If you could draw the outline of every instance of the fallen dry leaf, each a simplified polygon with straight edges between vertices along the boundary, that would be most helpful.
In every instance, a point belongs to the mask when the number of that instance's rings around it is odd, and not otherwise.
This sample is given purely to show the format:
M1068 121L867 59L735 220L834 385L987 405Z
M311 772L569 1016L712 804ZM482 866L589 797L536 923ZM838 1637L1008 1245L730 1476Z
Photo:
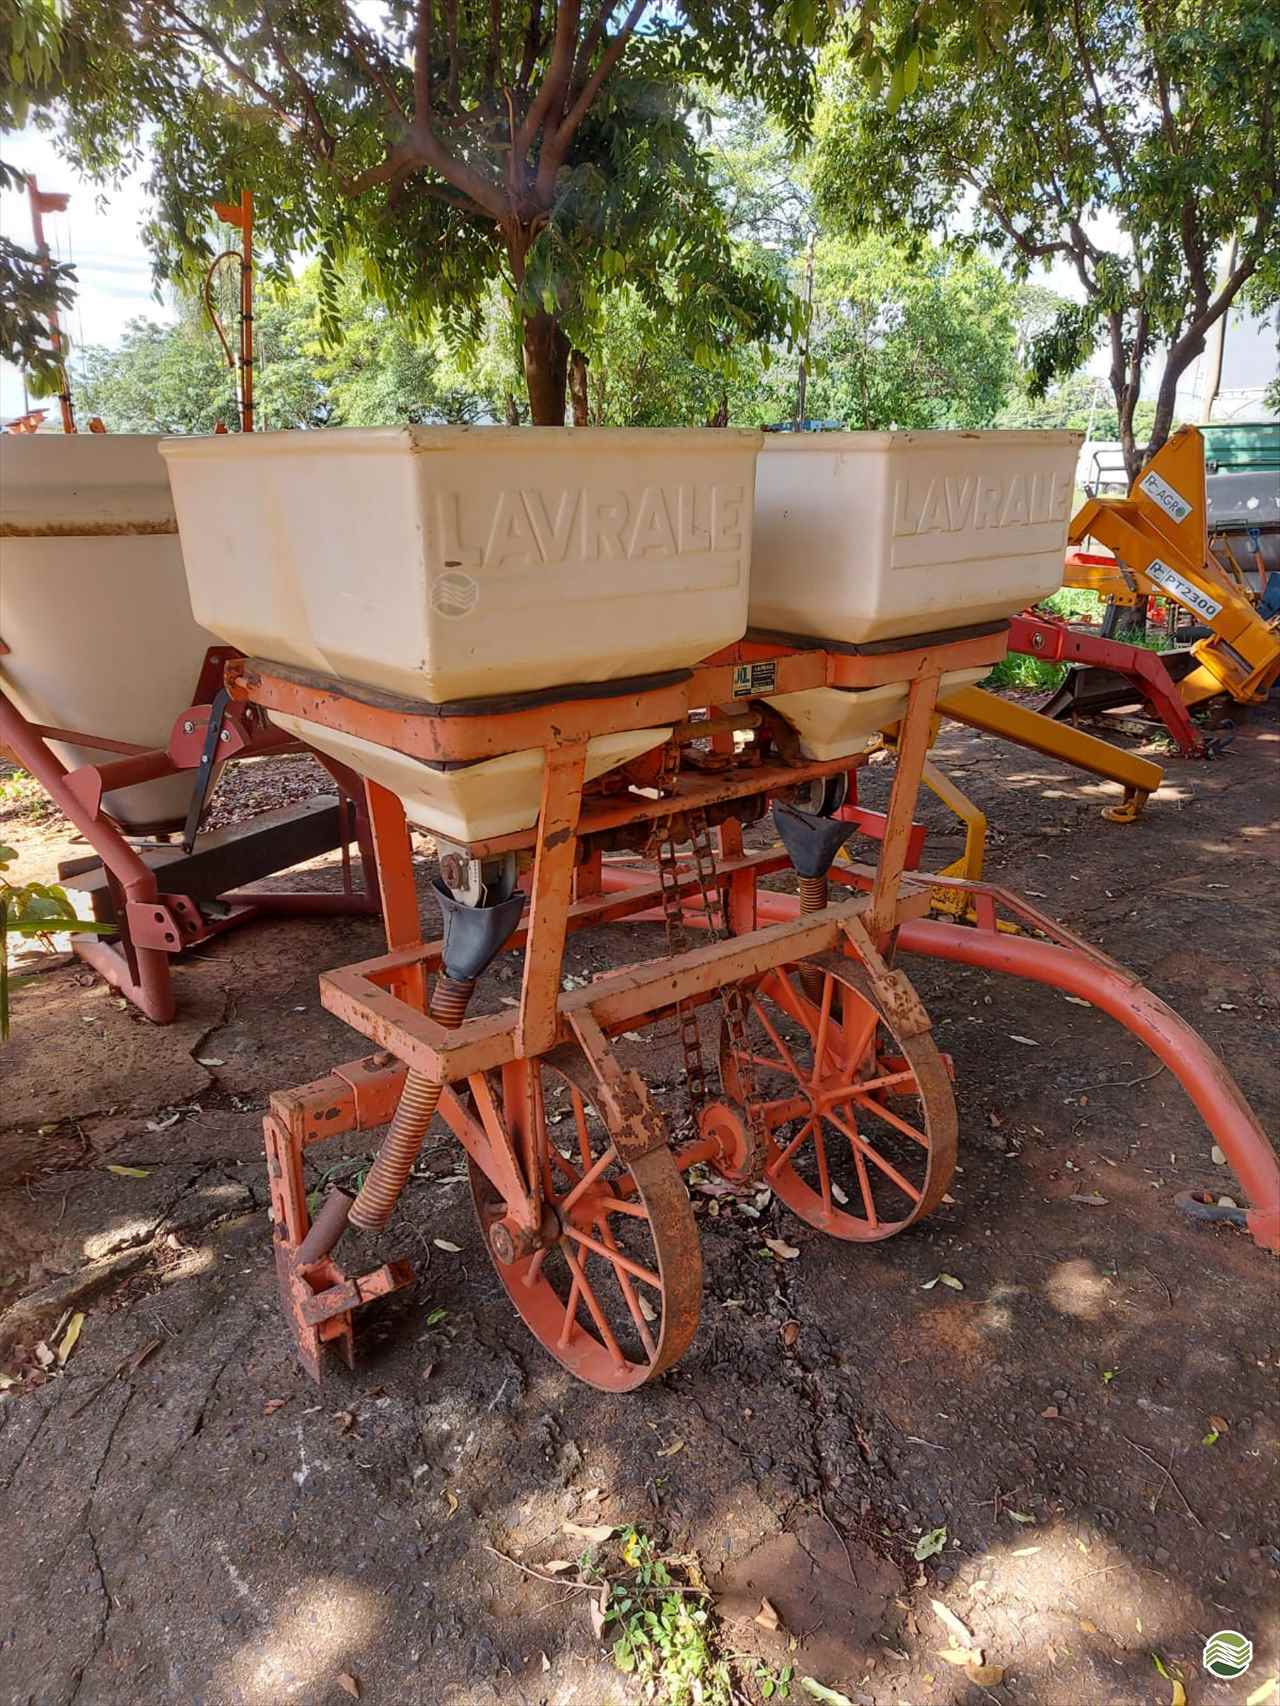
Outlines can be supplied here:
M600 1639L604 1630L609 1594L609 1582L604 1582L598 1593L590 1596L588 1605L591 1627L595 1638Z
M758 1625L771 1632L777 1632L782 1624L776 1609L767 1598L762 1598L760 1609L753 1620Z
M440 1250L450 1253L459 1253L462 1247L450 1241L439 1238L433 1238L433 1244Z
M115 1175L133 1178L144 1178L149 1176L150 1169L139 1168L118 1164L106 1164L105 1170Z
M642 1292L636 1291L636 1298L642 1317L648 1322L653 1323L657 1318L657 1311Z
M544 1674L551 1671L551 1662L544 1650L540 1653L541 1663L541 1667Z
M959 1644L972 1648L975 1643L975 1637L972 1631L942 1602L936 1598L931 1598L930 1603L935 1614Z
M64 1365L74 1348L80 1336L85 1319L84 1312L77 1312L72 1315L64 1335L58 1347L57 1358L59 1365Z
M452 1516L459 1509L459 1501L455 1493L451 1489L446 1489L442 1495L447 1507L449 1515Z
M799 1248L788 1244L781 1239L767 1238L763 1241L767 1247L779 1260L791 1260L798 1259L801 1253Z
M970 1681L982 1687L997 1687L1004 1681L1005 1667L993 1664L976 1663L965 1666L965 1674Z
M356 1419L354 1413L348 1410L339 1410L333 1414L333 1420L338 1432L343 1435L354 1426Z
M799 1679L801 1686L807 1692L826 1706L854 1706L848 1696L832 1688L827 1687L811 1677L805 1676Z
M353 1698L359 1700L361 1696L361 1689L359 1681L350 1673L340 1672L336 1678L337 1685Z
M1173 1678L1170 1706L1187 1706L1187 1697L1183 1683L1179 1680Z
M668 1446L658 1451L657 1456L661 1458L672 1457L684 1449L686 1443L681 1439L677 1439Z
M1056 1406L1050 1406L1039 1413L1042 1419L1059 1419L1060 1413Z
M590 1546L599 1546L615 1532L615 1525L585 1526L572 1521L567 1521L562 1525L565 1532L583 1540Z
M263 1405L262 1414L266 1416L273 1414L288 1402L287 1398L280 1397L266 1400Z
M56 1359L55 1355L46 1342L42 1340L35 1345L35 1354L37 1362L42 1369L48 1369L55 1363Z
M561 1573L575 1568L574 1560L562 1559L553 1559L544 1563L541 1567L544 1572L555 1574Z
M1006 1509L1005 1514L1012 1520L1020 1524L1033 1524L1036 1520L1034 1516L1029 1514L1015 1511L1010 1509Z
M1280 1697L1280 1675L1276 1675L1265 1681L1248 1696L1245 1706L1265 1706L1265 1703Z
M980 1650L967 1646L962 1647L949 1647L937 1651L937 1656L949 1664L958 1668L964 1668L981 1663L982 1655Z
M1107 1206L1109 1199L1097 1193L1073 1193L1068 1200L1075 1203L1088 1206Z
M800 1331L800 1323L795 1320L789 1320L783 1324L780 1330L780 1335L785 1346L789 1348L795 1345Z
M1009 1039L1027 1046L1041 1046L1036 1040L1023 1035L1009 1033Z

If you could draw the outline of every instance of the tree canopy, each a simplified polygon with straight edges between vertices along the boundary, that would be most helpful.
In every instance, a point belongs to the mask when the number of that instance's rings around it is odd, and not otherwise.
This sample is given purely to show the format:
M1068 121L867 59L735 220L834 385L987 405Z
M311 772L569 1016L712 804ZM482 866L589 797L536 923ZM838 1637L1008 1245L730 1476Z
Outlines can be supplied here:
M410 326L441 322L456 339L478 333L493 278L505 279L523 326L524 368L534 420L562 420L567 353L606 318L610 296L625 283L655 304L679 296L681 312L671 329L704 366L744 340L776 341L797 333L798 307L768 272L745 265L730 237L699 137L704 90L724 86L760 99L796 135L807 125L812 97L811 55L786 34L782 0L686 0L676 9L652 1L494 0L482 9L450 0L388 0L376 11L337 0L256 9L234 0L66 0L56 100L65 146L81 169L101 180L148 160L157 215L146 235L162 278L191 272L208 260L209 204L254 190L262 236L279 271L297 251L318 253L326 266L325 314L335 327L340 264L357 258L365 285Z
M1016 278L1057 259L1069 263L1079 280L1084 302L1064 304L1032 340L1031 358L1039 390L1079 367L1102 338L1108 349L1119 433L1132 474L1141 460L1134 417L1146 368L1160 364L1151 446L1162 444L1172 425L1178 380L1205 346L1206 333L1246 287L1257 306L1280 298L1280 16L1271 0L1154 0L1136 8L1117 0L1069 0L1011 14L1005 41L996 52L964 17L920 31L918 56L887 104L844 64L833 72L820 120L814 186L823 221L853 234L885 229L953 236L998 255ZM906 0L885 0L880 28L896 30L910 9ZM1218 277L1218 256L1231 244L1229 268Z

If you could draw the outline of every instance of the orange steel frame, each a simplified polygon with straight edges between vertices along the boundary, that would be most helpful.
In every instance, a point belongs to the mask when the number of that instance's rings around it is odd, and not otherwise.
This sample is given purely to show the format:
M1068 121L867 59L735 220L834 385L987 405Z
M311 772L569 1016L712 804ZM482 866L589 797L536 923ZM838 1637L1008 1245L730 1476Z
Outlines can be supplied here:
M354 888L348 846L343 844L343 887L341 892L244 890L229 889L218 897L224 909L219 914L172 888L173 872L147 863L129 835L101 807L105 794L197 769L212 712L212 702L229 650L211 647L194 688L193 703L175 719L167 747L151 749L88 731L68 730L30 722L0 688L0 751L8 751L36 780L100 858L113 886L124 929L121 944L81 933L70 936L74 952L158 1025L170 1022L177 1011L171 975L171 958L226 930L266 914L372 914L380 908L367 818L357 794L353 826L363 857L365 889ZM268 727L251 711L239 706L223 722L219 764L239 757L302 750L297 742ZM104 753L104 762L67 769L48 743L60 742ZM335 774L344 800L356 778ZM0 639L0 655L10 651Z
M508 1224L534 1236L543 1213L539 1180L519 1118L507 1122L494 1101L492 1072L520 1093L527 1062L564 1043L580 1048L614 1114L618 1153L639 1159L666 1140L638 1085L611 1057L609 1037L791 962L833 952L864 964L886 1009L910 1029L929 1026L909 983L888 965L895 948L988 967L1078 992L1131 1029L1177 1073L1226 1152L1253 1204L1248 1226L1259 1245L1280 1251L1280 1168L1243 1095L1201 1039L1131 975L1016 897L988 884L948 881L971 891L976 928L928 921L934 879L913 873L923 831L912 821L942 672L997 661L1009 637L1005 631L884 655L792 647L750 638L713 656L677 683L625 694L460 717L373 692L361 695L255 659L238 660L226 672L231 698L300 716L427 760L474 760L534 746L545 752L538 827L469 844L472 857L533 850L528 906L507 946L524 950L520 1000L514 1011L471 1017L449 1030L425 1013L427 981L441 970L444 943L423 941L406 819L397 798L366 781L389 952L321 976L322 1004L374 1044L377 1051L311 1084L273 1095L265 1125L280 1287L306 1365L317 1378L325 1341L352 1355L352 1309L409 1281L409 1269L397 1262L350 1280L328 1258L302 1272L293 1258L310 1224L303 1178L303 1151L315 1141L384 1124L391 1117L410 1069L443 1083L440 1112L472 1161L502 1196ZM621 967L582 987L561 991L562 960L569 934L601 923L660 916L661 884L652 869L603 862L591 839L634 822L662 826L677 840L680 815L736 799L784 794L801 782L855 770L865 759L732 765L733 737L726 719L716 735L729 767L680 775L663 798L583 793L587 740L615 730L680 723L695 709L733 707L736 665L773 664L772 693L816 686L863 687L900 679L909 683L888 807L883 815L844 808L881 839L877 864L835 866L841 897L802 917L795 897L759 889L759 878L790 868L783 851L744 853L739 821L721 823L714 881L726 899L731 934L659 961ZM688 873L677 884L687 922L708 923L698 877ZM997 929L997 910L1011 912L1029 935L1012 937Z

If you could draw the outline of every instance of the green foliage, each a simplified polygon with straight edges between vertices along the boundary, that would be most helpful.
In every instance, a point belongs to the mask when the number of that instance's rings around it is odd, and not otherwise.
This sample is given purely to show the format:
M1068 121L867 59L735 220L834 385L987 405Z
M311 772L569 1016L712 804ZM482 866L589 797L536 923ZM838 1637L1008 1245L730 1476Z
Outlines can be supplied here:
M980 257L967 258L924 243L912 253L885 237L868 237L857 243L838 238L819 241L815 253L814 320L811 341L814 369L808 388L807 414L861 430L983 427L992 424L1015 381L1013 291L997 269Z
M1015 279L1057 259L1072 265L1084 289L1084 304L1065 304L1032 341L1030 363L1038 390L1074 370L1102 338L1110 344L1120 436L1134 464L1132 421L1145 366L1157 357L1163 364L1152 440L1158 446L1170 430L1177 379L1204 346L1204 334L1246 284L1255 308L1280 297L1280 183L1275 170L1277 77L1280 72L1280 16L1269 0L1218 0L1195 6L1172 0L1135 9L1119 0L1076 0L1068 7L1029 6L1011 15L998 51L992 51L981 12L922 28L918 88L909 102L879 99L848 67L833 70L819 122L814 186L823 221L854 234L890 227L915 234L946 232L996 253ZM884 0L875 30L898 37L915 10L907 0ZM1218 280L1217 258L1232 237L1239 243L1232 272ZM1109 239L1097 218L1104 213L1122 236Z
M341 328L339 270L348 259L358 262L360 285L417 335L438 325L454 344L477 341L493 280L504 279L524 323L557 331L547 348L526 337L526 372L542 415L557 405L534 369L560 359L561 409L567 338L581 344L599 324L605 299L625 284L650 295L659 274L702 305L681 319L697 360L727 336L769 342L794 330L793 304L748 275L740 279L697 133L708 90L725 87L761 100L794 136L804 133L812 108L812 58L787 36L781 0L689 0L676 12L638 0L624 14L565 1L531 15L523 0L497 0L482 10L447 0L392 0L357 12L338 0L301 8L247 8L236 0L66 0L59 113L70 157L104 181L149 157L158 216L146 232L160 278L193 278L209 259L208 205L250 187L256 194L260 237L278 278L297 250L322 257L321 312L331 338Z
M15 884L8 881L4 873L17 859L16 849L0 843L0 1042L8 1038L10 1027L10 978L8 962L8 939L11 934L21 938L38 938L51 948L53 935L70 928L77 932L102 933L109 931L111 926L78 921L72 902L60 886L40 883Z
M439 421L463 423L484 419L502 406L493 395L498 377L481 358L468 374L439 337L416 337L347 277L339 279L337 301L345 332L342 343L331 347L323 338L317 268L300 279L262 293L255 317L256 405L259 426L265 429ZM78 399L113 432L208 433L221 421L230 426L236 419L234 378L202 309L186 304L176 325L161 325L146 319L131 321L117 350L92 346L82 353L77 381ZM503 382L517 383L518 369L510 359L500 375Z
M74 299L75 270L67 264L52 261L47 270L35 255L0 234L0 359L20 367L27 376L30 390L36 395L52 394L59 388L62 368L60 354L48 330L49 312L68 309ZM9 175L0 162L0 183Z
M1119 438L1119 422L1115 404L1107 395L1107 383L1084 374L1076 374L1047 390L1042 396L1033 397L1025 386L1017 390L1002 409L995 424L1002 428L1017 429L1089 431L1091 425L1093 441L1113 441ZM1155 404L1149 400L1138 401L1133 411L1132 426L1138 443L1145 443L1154 426Z
M680 1590L651 1538L629 1527L621 1533L623 1558L634 1566L634 1584L611 1584L605 1609L605 1632L612 1637L614 1662L619 1670L635 1675L662 1706L731 1706L733 1696L727 1662L716 1654L711 1614L699 1595Z

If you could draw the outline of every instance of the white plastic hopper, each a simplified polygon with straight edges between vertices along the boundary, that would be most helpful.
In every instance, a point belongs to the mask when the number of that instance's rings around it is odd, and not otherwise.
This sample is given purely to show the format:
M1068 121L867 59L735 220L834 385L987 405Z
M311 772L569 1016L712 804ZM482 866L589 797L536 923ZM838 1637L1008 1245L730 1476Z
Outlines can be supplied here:
M654 674L688 666L742 636L746 625L755 466L762 435L753 431L407 427L167 440L165 446L194 608L208 628L251 655L432 704ZM458 840L530 826L536 819L542 765L539 751L464 769L441 771L297 719L278 719L305 739L398 792L412 820ZM666 738L666 729L629 732L623 744L592 742L588 770L609 769Z
M860 645L949 633L1005 619L1060 587L1080 434L1065 432L947 431L776 435L767 438L757 465L756 513L749 620L753 630ZM817 759L844 756L862 750L877 730L901 716L906 688L891 686L857 694L825 688L770 701L798 730L805 753Z
M10 650L0 657L0 685L27 719L42 725L79 730L150 747L166 746L175 717L189 705L206 648L217 641L193 619L166 470L154 436L79 434L0 435L0 635ZM124 827L141 830L181 823L192 788L192 777L180 774L105 797L105 807ZM62 743L53 748L68 767L102 760L103 753Z

